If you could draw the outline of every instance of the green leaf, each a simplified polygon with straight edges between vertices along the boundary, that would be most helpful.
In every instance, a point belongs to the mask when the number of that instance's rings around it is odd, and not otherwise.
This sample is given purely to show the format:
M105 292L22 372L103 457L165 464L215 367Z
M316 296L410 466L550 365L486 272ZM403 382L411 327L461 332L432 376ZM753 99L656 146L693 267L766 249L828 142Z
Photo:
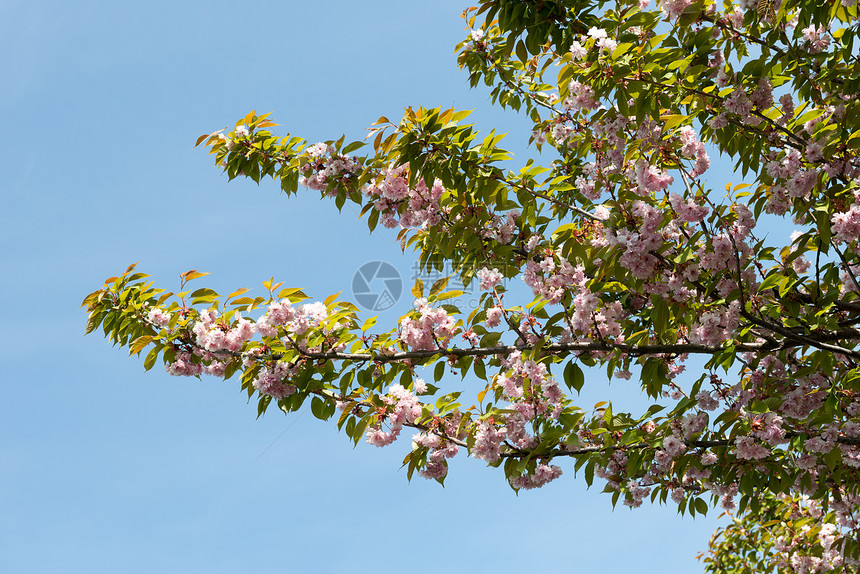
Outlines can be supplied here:
M219 297L218 293L211 289L205 288L195 290L190 296L192 299L193 304L210 303L214 301Z
M144 369L147 371L151 369L154 365L158 357L161 350L161 345L157 345L152 349L150 350L145 359L144 364Z
M313 415L319 419L324 420L328 417L325 417L325 401L318 396L314 396L311 402L311 410Z
M95 312L90 315L87 322L85 334L88 334L95 330L100 325L107 313L101 311L99 312Z
M594 461L589 461L585 467L585 480L588 487L592 486L594 475Z
M569 362L565 367L564 372L564 382L569 388L579 393L584 384L584 374L581 368L573 362Z
M367 144L364 142L356 141L349 144L341 150L341 154L347 155L354 151L356 151Z
M446 363L444 361L440 361L436 366L434 372L434 378L436 382L440 381L443 377L445 372Z
M480 358L476 358L473 363L473 369L475 373L479 378L483 380L487 380L486 369L484 363Z
M447 285L449 281L450 277L443 277L433 283L429 294L431 297L442 291ZM422 283L421 291L423 292L423 285ZM421 295L415 296L420 297ZM413 292L414 295L414 289Z
M776 273L770 273L764 280L759 287L759 291L763 291L777 287L783 279L784 277L783 275Z

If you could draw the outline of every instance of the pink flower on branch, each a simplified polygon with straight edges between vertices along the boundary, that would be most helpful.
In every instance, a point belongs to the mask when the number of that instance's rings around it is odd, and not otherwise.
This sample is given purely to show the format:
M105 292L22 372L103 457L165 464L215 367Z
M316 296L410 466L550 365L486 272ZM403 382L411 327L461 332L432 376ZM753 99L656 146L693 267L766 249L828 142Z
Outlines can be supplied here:
M436 308L432 307L428 304L426 299L417 299L414 304L418 314L417 318L405 317L400 321L400 338L406 346L414 350L428 350L444 348L457 330L456 322L442 307Z
M491 270L487 268L482 268L476 273L480 282L479 288L482 290L492 290L504 279L504 275L495 268Z

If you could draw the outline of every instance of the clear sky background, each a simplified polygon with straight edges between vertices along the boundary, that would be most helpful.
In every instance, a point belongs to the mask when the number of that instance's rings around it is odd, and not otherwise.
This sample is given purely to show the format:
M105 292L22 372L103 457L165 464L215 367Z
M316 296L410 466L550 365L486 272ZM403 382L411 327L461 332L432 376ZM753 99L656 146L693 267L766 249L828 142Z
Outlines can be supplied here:
M135 261L164 288L178 290L178 273L196 268L212 273L198 283L225 293L246 285L261 295L260 282L273 276L318 298L349 289L354 271L367 260L388 260L408 278L414 258L401 253L391 231L372 234L348 207L342 214L312 191L287 200L273 183L227 182L195 142L197 136L232 124L249 111L272 112L281 129L314 141L338 138L360 139L380 114L399 119L404 105L477 109L471 119L483 130L510 131L507 145L523 158L529 130L520 117L491 109L486 89L468 90L466 75L457 70L453 48L465 35L461 0L166 2L8 0L0 4L0 30L4 83L0 96L5 136L0 141L0 270L0 573L119 573L432 572L701 572L695 559L716 525L714 518L680 518L673 505L611 510L610 498L576 478L568 462L563 477L542 490L514 495L500 472L462 454L453 461L445 488L417 477L410 485L400 465L409 441L380 449L361 443L356 449L345 435L307 413L285 417L274 409L260 420L234 380L174 378L159 367L145 374L141 358L131 358L96 334L84 338L83 297ZM410 303L405 296L380 322L391 325ZM613 394L638 394L633 382L615 381Z

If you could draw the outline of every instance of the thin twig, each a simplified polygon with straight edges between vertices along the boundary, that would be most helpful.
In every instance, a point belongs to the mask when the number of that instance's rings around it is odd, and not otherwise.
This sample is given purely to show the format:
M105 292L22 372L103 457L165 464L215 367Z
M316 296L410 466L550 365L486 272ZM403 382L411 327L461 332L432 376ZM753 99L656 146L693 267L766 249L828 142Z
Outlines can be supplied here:
M836 252L840 258L847 274L851 280L856 289L859 294L860 292L860 285L852 270L850 265L845 256L837 247L835 243L831 240L831 245Z

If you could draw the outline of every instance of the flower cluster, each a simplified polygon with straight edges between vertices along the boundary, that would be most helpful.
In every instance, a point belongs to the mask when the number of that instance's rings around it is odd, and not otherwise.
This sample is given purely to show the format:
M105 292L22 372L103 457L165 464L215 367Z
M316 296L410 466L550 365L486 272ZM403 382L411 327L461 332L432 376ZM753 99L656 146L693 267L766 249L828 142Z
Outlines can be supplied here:
M802 574L810 574L816 572L828 572L849 565L857 565L857 560L844 556L846 537L839 531L839 527L857 528L858 516L845 509L853 503L856 507L858 496L841 492L839 498L843 501L835 503L835 522L826 521L826 513L817 501L802 496L797 502L782 495L776 498L792 503L786 517L793 521L806 524L798 528L782 533L775 538L773 564L782 569L787 569ZM813 526L822 522L819 526Z
M388 407L382 412L378 414L376 425L367 430L366 439L368 443L380 447L393 443L397 438L405 423L413 423L421 416L422 406L415 395L400 384L396 384L389 387L389 392L380 398ZM384 431L382 427L383 422L388 425L389 431Z
M854 190L854 203L847 211L833 214L831 218L831 223L834 241L838 243L855 243L860 236L860 189Z
M807 49L813 54L821 52L826 49L830 44L830 39L823 25L819 25L817 29L814 24L810 24L808 27L801 30L802 36L806 43Z
M185 376L197 376L204 374L220 377L225 375L231 356L241 355L243 366L249 368L260 362L260 369L251 383L260 393L278 400L295 393L297 389L289 380L302 370L303 366L300 362L273 361L259 361L264 347L248 345L257 333L264 338L282 339L286 346L306 350L304 340L311 329L321 328L321 323L329 316L325 304L317 302L294 308L288 299L271 302L264 314L255 323L240 316L230 322L214 308L199 310L197 317L187 325L194 338L184 343L184 348L176 351L174 359L165 366L170 375ZM154 306L146 317L155 326L169 326L170 314Z
M539 488L554 480L562 475L562 469L556 465L538 464L533 473L525 473L521 475L512 477L509 482L513 488L520 489L530 489Z
M683 157L696 159L694 165L690 173L690 177L697 177L704 173L710 166L710 159L705 150L704 144L700 141L694 129L690 126L684 126L680 131L680 137L682 145L680 152Z
M277 400L284 398L296 392L296 386L290 383L289 379L296 375L300 370L299 366L280 361L268 366L262 367L252 384L261 394L269 396Z
M147 318L153 325L160 327L165 327L169 324L171 317L170 313L168 313L157 307L153 307L148 313Z
M691 0L661 0L660 3L661 8L670 20L674 20L678 18L691 3Z
M418 473L424 478L437 480L442 478L447 475L448 468L446 459L451 458L459 452L459 448L457 444L437 433L431 433L423 432L415 435L412 440L414 444L429 449L425 468ZM446 436L454 436L456 433L456 425L449 423L446 426Z
M790 199L795 198L805 198L813 189L818 179L819 173L816 169L804 169L801 153L797 150L792 148L787 150L781 158L774 158L767 162L766 167L767 174L775 180L775 185L771 187L769 199L767 208L769 212L781 215L785 213L790 206Z
M518 233L517 220L520 216L520 212L514 209L503 216L497 214L493 214L486 226L482 231L485 238L489 238L502 244L510 244Z
M382 225L389 229L399 225L403 228L413 228L438 225L441 219L440 200L445 190L440 181L436 180L429 188L423 178L418 180L414 188L409 187L408 175L409 165L404 165L383 170L381 178L376 184L367 186L363 192L373 201L373 208L380 213Z
M719 306L712 310L703 312L690 329L689 338L691 342L709 345L718 345L723 341L731 339L740 322L740 306L738 301L734 301L727 306Z
M531 259L527 262L522 277L525 284L531 288L535 296L544 299L553 304L560 303L565 293L571 292L575 293L584 290L587 280L584 271L584 267L580 265L574 266L566 259L557 254L551 252L544 255L541 260Z
M305 334L312 328L317 327L329 316L325 305L319 302L304 304L298 309L294 308L288 299L283 299L270 304L266 312L256 323L256 331L266 337L278 337L280 333L279 328L283 328L287 334L300 336Z
M545 365L531 360L524 360L517 352L502 361L508 371L497 377L494 386L501 390L502 396L510 402L504 420L489 417L475 423L474 430L475 444L470 450L471 456L492 463L502 458L504 444L520 449L530 449L537 445L537 437L527 432L527 426L557 418L563 406L563 395L555 380L548 372ZM536 488L560 476L561 470L553 466L539 464L535 472L509 478L513 488Z
M176 353L174 361L166 365L166 370L170 375L179 376L198 376L203 373L204 366L199 362L195 362L192 357L192 353L181 351Z
M595 92L591 87L581 83L576 80L572 80L568 86L569 96L561 103L564 110L588 110L597 108L598 104L595 98Z
M334 146L318 143L308 147L305 152L310 159L300 167L299 184L314 190L321 191L329 190L328 195L333 196L337 195L337 184L348 186L350 181L356 179L363 167L360 159L341 154L336 154Z
M476 273L480 282L479 288L482 290L492 290L504 279L504 275L495 268L491 270L487 268L482 268Z
M254 323L240 317L235 325L231 327L224 322L217 321L218 317L217 311L213 309L200 311L198 320L194 324L192 331L196 337L196 343L199 348L212 352L223 350L238 352L244 347L245 343L253 337L256 331Z
M414 350L431 350L445 347L452 336L456 333L457 327L456 321L448 315L443 307L431 307L426 298L420 298L415 300L414 304L418 317L405 317L400 320L400 338L407 347Z
M633 276L640 279L649 279L653 276L659 265L659 261L654 254L664 242L662 231L663 214L660 210L642 201L636 200L631 207L631 215L642 221L637 230L624 228L614 229L608 228L604 229L604 241L609 245L624 249L620 259L621 265L630 271Z

